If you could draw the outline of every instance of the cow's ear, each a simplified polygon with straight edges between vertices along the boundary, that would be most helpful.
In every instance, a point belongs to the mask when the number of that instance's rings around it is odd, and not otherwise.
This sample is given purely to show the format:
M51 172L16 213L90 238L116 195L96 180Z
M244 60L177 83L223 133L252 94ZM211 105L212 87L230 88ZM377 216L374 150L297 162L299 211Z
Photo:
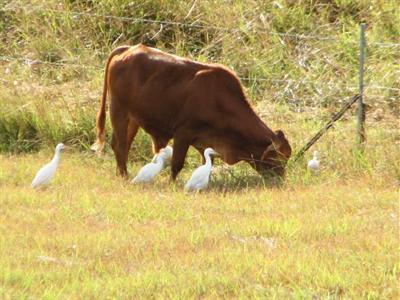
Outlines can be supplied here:
M289 143L286 137L283 132L284 131L278 130L275 131L275 135L274 142L275 146L281 156L282 154L287 160L291 155L291 148Z
M275 159L281 151L281 149L282 145L287 144L287 141L285 136L282 130L275 130L275 135L271 137L271 144L267 147L262 156L262 160L270 158Z
M286 139L286 138L282 130L277 130L275 131L276 137L278 140Z

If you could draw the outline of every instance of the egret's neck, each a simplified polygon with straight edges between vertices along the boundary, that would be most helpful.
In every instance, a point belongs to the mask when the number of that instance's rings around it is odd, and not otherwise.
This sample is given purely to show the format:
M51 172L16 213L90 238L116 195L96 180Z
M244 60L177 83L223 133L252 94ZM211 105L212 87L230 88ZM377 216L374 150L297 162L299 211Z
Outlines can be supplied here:
M52 161L54 161L58 163L60 161L60 157L61 155L60 151L55 151L55 154Z
M159 165L163 165L164 163L164 158L159 155L158 155L155 160L155 164Z
M211 167L212 162L211 164L211 158L209 153L206 153L205 156L205 161L206 159L205 165L209 167Z

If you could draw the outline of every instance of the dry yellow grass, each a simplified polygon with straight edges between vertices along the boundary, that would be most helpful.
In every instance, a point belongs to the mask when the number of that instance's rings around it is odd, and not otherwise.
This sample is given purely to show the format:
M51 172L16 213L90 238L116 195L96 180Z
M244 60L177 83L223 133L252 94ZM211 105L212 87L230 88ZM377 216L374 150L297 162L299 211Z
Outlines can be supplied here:
M396 299L399 295L398 232L399 228L398 191L394 179L376 180L371 175L349 176L345 179L330 177L331 170L322 171L319 176L309 176L306 183L294 178L299 176L299 170L289 170L287 182L280 186L264 187L254 178L246 184L225 178L225 187L221 187L226 172L215 175L209 190L196 196L182 193L183 182L190 175L187 169L176 184L171 184L166 171L154 183L146 186L133 186L114 176L114 164L112 156L102 159L78 153L65 153L56 178L48 188L33 191L29 186L37 169L51 156L51 151L34 155L12 156L1 155L0 160L1 177L0 218L0 294L3 299L27 298L31 299L186 298L198 297L211 299L244 297L249 298L342 298ZM248 168L239 166L237 172L246 172ZM131 170L137 170L140 165L132 165ZM303 169L302 176L308 177Z

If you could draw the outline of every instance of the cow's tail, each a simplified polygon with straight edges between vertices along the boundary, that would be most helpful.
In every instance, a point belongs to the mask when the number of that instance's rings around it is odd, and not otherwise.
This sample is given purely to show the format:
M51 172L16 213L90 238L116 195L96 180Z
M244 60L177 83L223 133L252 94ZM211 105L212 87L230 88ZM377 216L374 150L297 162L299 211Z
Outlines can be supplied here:
M108 87L108 73L109 65L113 57L124 52L130 48L130 46L120 46L112 51L108 58L107 64L106 65L104 78L103 91L100 107L97 116L97 122L96 126L97 130L97 139L95 143L91 146L91 150L95 151L99 154L102 154L105 144L105 133L106 111L106 102Z

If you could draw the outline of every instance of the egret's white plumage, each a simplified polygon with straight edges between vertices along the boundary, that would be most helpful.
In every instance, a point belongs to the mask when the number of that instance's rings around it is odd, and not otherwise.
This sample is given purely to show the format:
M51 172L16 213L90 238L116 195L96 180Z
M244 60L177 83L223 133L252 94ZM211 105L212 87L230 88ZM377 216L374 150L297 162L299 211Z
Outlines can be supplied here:
M172 146L168 146L160 150L160 152L153 157L152 161L141 168L136 176L132 179L131 183L144 183L152 181L155 176L165 168L170 161L172 156Z
M187 183L186 182L185 189L187 191L199 191L206 188L208 184L212 166L210 155L213 154L218 154L211 148L207 148L204 152L205 160L206 160L205 164L197 168L193 173L191 177Z
M308 169L312 170L313 171L317 171L319 168L320 163L318 159L318 152L316 151L314 151L313 155L313 159L311 159L308 163Z
M172 157L173 152L173 148L170 146L166 146L165 148L161 149L159 153L153 158L154 163L156 159L162 159L163 161L163 168L170 164Z
M61 143L56 146L55 150L55 154L52 160L38 171L35 177L32 182L31 187L35 188L39 186L48 184L54 176L58 167L60 160L61 151L65 148L64 144Z

